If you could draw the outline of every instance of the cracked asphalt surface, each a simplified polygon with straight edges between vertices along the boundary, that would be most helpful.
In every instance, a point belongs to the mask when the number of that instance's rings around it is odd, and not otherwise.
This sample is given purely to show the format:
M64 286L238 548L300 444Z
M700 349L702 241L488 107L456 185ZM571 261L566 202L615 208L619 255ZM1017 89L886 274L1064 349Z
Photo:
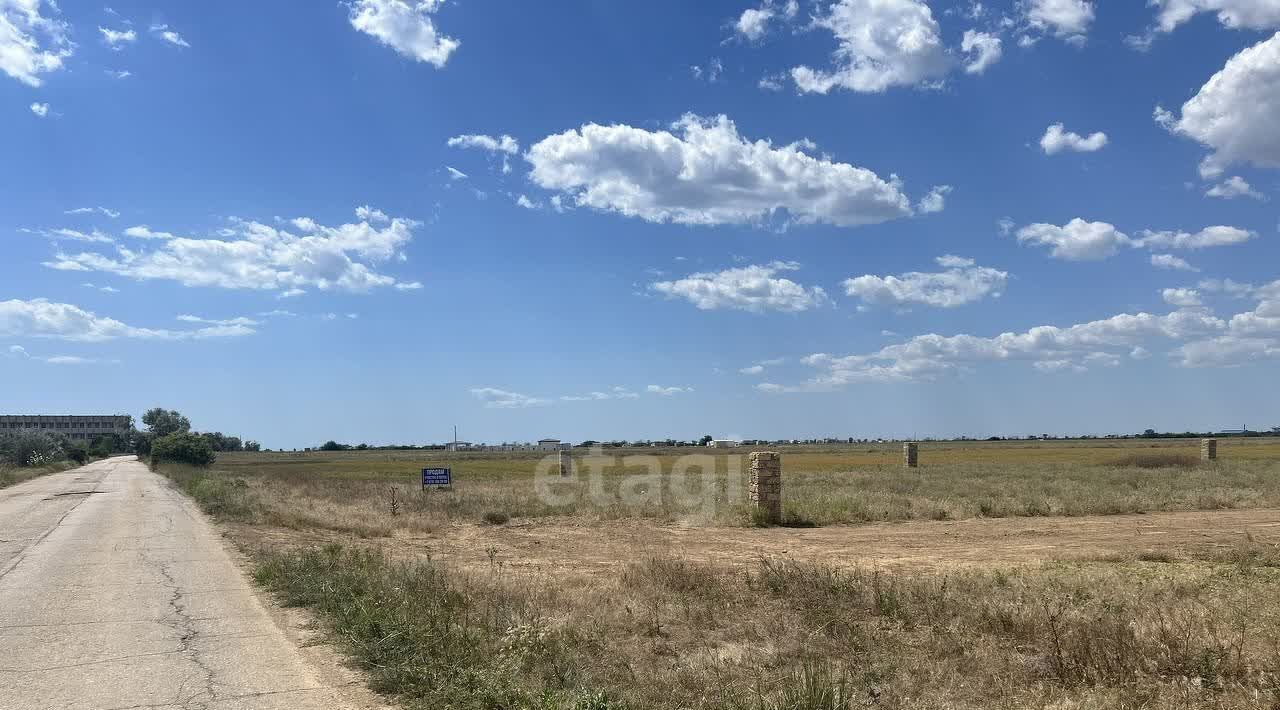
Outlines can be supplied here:
M129 708L338 710L358 706L347 703L341 690L344 680L309 662L261 604L214 529L192 503L132 457L116 457L72 471L46 476L0 491L0 708L30 710L61 708L120 710Z

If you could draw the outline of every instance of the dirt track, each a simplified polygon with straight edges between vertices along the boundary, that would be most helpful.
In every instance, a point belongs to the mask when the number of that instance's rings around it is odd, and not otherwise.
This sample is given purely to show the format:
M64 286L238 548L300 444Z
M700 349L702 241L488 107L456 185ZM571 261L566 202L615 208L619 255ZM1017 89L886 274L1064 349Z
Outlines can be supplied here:
M591 575L613 571L618 565L651 556L674 555L692 560L745 565L764 557L781 557L839 565L875 564L887 567L908 566L914 569L938 569L978 565L1016 565L1059 559L1083 559L1151 551L1181 555L1230 550L1251 535L1256 542L1280 545L1280 509L1254 509L1110 516L979 519L949 522L908 522L802 529L764 529L662 525L644 521L616 521L594 524L574 524L546 521L496 527L470 524L455 525L445 533L380 541L390 551L454 562L467 567L490 565L490 554L510 570ZM343 540L343 535L257 528L252 534L259 539L286 544Z

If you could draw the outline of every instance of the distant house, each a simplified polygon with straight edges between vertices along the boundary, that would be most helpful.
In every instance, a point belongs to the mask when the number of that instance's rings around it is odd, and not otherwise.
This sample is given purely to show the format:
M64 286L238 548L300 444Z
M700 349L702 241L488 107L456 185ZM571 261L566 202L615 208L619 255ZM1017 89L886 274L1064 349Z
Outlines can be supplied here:
M735 440L725 439L713 439L707 443L707 446L713 448L733 448L741 445L741 442Z
M555 451L566 450L570 448L570 444L564 444L558 439L539 439L536 445L536 450L541 451Z
M447 451L462 451L471 450L475 447L474 443L458 441L456 442L450 442L444 445L444 449Z

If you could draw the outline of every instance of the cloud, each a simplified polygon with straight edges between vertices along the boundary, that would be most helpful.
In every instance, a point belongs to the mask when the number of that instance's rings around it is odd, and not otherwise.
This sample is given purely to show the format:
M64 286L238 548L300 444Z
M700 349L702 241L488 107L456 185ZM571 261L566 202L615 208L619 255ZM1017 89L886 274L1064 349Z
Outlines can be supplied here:
M137 38L137 34L133 29L129 29L122 31L118 31L103 27L98 27L99 31L103 36L104 42L110 47L115 50L121 49L121 45L134 42Z
M447 165L445 166L451 180L457 180L466 179L468 175L450 166Z
M945 209L945 196L954 190L951 185L940 185L932 188L919 202L917 208L921 214L927 214L940 212Z
M1150 258L1151 264L1157 268L1195 272L1200 270L1182 258L1169 254L1152 254Z
M294 233L257 222L234 219L224 238L206 239L179 237L141 227L160 242L154 249L137 251L119 246L113 256L89 251L76 254L60 253L45 266L58 270L106 272L138 280L172 280L191 287L216 287L230 289L276 290L295 296L310 288L363 293L378 287L393 287L403 290L422 287L416 282L406 283L374 270L373 266L402 256L420 222L399 218L382 221L365 208L366 219L333 227L324 226L312 220L294 220L306 228Z
M971 29L964 32L961 44L961 51L967 55L967 62L964 67L965 72L971 74L981 74L992 65L1000 60L1002 56L1002 40L996 35Z
M154 24L149 28L152 32L157 34L162 40L173 45L186 48L191 46L179 33L170 29L167 25L161 24Z
M235 326L218 325L192 330L179 331L133 327L114 319L100 316L70 304L52 302L46 299L0 301L0 336L50 338L74 341L97 342L121 338L152 340L181 340L244 336L254 333L254 329L243 325Z
M49 110L49 103L43 103L35 102L30 105L31 112L38 117L43 118L47 117Z
M104 70L107 75L116 79L124 79L132 76L132 72L127 70Z
M1016 234L1018 242L1051 247L1050 255L1055 258L1074 261L1099 260L1112 256L1122 247L1157 249L1198 249L1239 244L1258 236L1255 232L1228 226L1210 226L1195 233L1143 230L1136 239L1130 237L1107 222L1087 222L1079 217L1062 226L1039 223L1020 228ZM1152 259L1152 264L1167 267L1166 259Z
M1161 316L1144 313L1115 315L1109 318L1065 327L1039 326L1020 333L1006 332L994 337L982 337L965 334L950 336L934 334L921 335L870 353L838 357L822 353L805 357L804 362L820 371L818 375L799 385L789 386L767 383L759 387L765 391L817 391L835 389L854 383L931 381L944 374L963 370L981 363L1027 362L1043 370L1084 369L1092 363L1125 353L1152 339L1188 339L1214 335L1223 331L1228 325L1204 309L1183 309Z
M1265 196L1253 189L1249 183L1239 176L1232 176L1211 187L1205 192L1205 196L1226 199L1234 199L1238 197L1247 197L1259 200L1266 200Z
M1049 126L1040 141L1041 148L1046 155L1053 155L1066 150L1081 152L1095 152L1105 146L1109 140L1104 132L1097 132L1085 137L1073 132L1065 132L1063 123L1056 123Z
M797 263L776 261L766 265L753 265L716 272L695 273L681 280L657 282L650 285L650 289L671 298L683 298L701 310L732 309L759 313L767 311L800 312L821 306L829 300L821 287L808 288L787 279L774 277L776 273L800 269Z
M64 22L41 14L46 7L53 15L59 12L55 3L38 0L0 0L0 71L31 87L40 87L44 81L40 75L57 71L63 67L64 60L73 54L75 46L68 38L68 25Z
M209 319L188 314L184 314L176 317L176 319L183 322L208 325L227 326L241 326L252 327L260 325L259 321L246 317L237 317L229 319Z
M774 13L770 8L751 8L744 10L735 24L735 29L738 34L749 40L757 40L762 37L767 29L768 23Z
M795 386L764 382L756 387L771 392L824 391L858 383L931 381L947 373L962 372L982 363L1026 362L1043 371L1082 371L1098 365L1116 366L1125 358L1141 360L1151 356L1149 348L1154 342L1170 341L1178 345L1169 353L1184 367L1227 367L1280 356L1280 280L1259 287L1231 282L1202 282L1201 289L1218 290L1257 300L1257 308L1222 319L1204 307L1183 307L1162 316L1145 313L1125 314L1065 327L1043 325L1021 332L1006 332L993 337L926 334L872 352L839 357L819 352L802 360L819 371L817 375ZM1188 303L1198 301L1199 294L1194 289L1170 289L1162 295L1171 300Z
M511 155L517 155L520 149L519 142L511 136L504 134L496 138L488 135L480 134L464 134L449 138L447 142L448 147L467 148L474 148L494 153L499 152Z
M836 65L829 70L798 66L791 70L792 79L800 91L825 94L838 88L861 92L877 93L896 86L914 86L941 79L949 72L951 62L940 36L939 28L927 4L919 0L836 0L825 14L814 19L813 27L830 30L839 44L833 56Z
M947 308L973 303L988 297L999 297L1007 283L1009 273L986 267L977 266L972 259L946 255L935 260L945 271L932 273L910 272L895 276L865 275L845 280L843 284L846 294L860 299L864 304L899 307L919 305Z
M532 164L531 181L546 189L560 191L580 205L652 221L695 225L754 224L781 213L801 224L824 223L840 226L871 224L913 215L913 210L895 175L886 182L870 170L807 155L801 143L777 147L767 140L749 141L740 136L734 123L724 115L708 119L687 114L672 126L672 131L650 131L625 125L602 126L594 123L545 138L531 147L525 158Z
M523 194L519 194L516 200L517 205L523 208L533 210L539 210L544 206L539 202L532 200Z
M179 238L175 235L168 232L159 232L151 230L147 225L135 225L124 230L124 234L129 237L141 239L146 239L169 240Z
M1100 260L1112 256L1118 252L1120 247L1130 245L1131 240L1111 224L1103 222L1088 222L1076 217L1063 226L1041 223L1032 224L1017 230L1016 237L1019 242L1051 247L1050 255L1055 258L1073 261Z
M459 41L439 33L431 17L443 4L443 0L417 0L414 6L404 0L354 0L350 6L349 22L353 28L374 38L402 55L438 68L444 67L451 55L460 45Z
M1274 28L1280 25L1280 5L1273 0L1149 0L1148 4L1158 8L1156 26L1159 31L1167 33L1191 19L1195 14L1203 12L1215 12L1219 22L1226 28L1260 30Z
M1232 163L1249 163L1261 167L1280 168L1280 111L1274 110L1280 103L1280 31L1271 37L1236 54L1183 105L1180 118L1159 106L1154 111L1155 121L1173 133L1194 139L1213 151L1200 163L1200 174L1206 178L1217 178Z
M1197 290L1188 288L1166 288L1161 291L1162 298L1167 304L1179 307L1197 307L1203 305L1201 301L1199 292Z
M1082 44L1095 16L1094 4L1089 0L1022 0L1019 4L1028 27L1033 30L1051 33L1056 37L1073 44Z
M97 207L84 207L67 210L63 214L71 215L92 214L97 213L113 219L120 216L121 212L108 208L99 206Z
M562 401L576 402L583 401L597 401L614 400L637 399L640 395L621 386L616 386L608 391L595 391L585 395L565 395L558 398Z
M59 228L46 230L30 230L24 229L20 231L39 235L55 241L69 240L82 242L107 244L116 242L113 238L96 229L88 232L66 228Z
M694 391L691 387L668 386L652 385L646 386L646 391L653 394L657 394L663 396L671 396L683 393L690 393Z
M1239 244L1258 236L1255 232L1233 227L1220 225L1208 227L1196 233L1169 231L1156 231L1144 230L1132 244L1138 247L1173 249L1198 249Z
M757 362L752 365L745 367L739 369L739 373L749 375L758 375L763 373L767 368L779 365L785 362L785 358L774 358L776 359L764 360Z
M509 409L514 409L548 405L552 400L533 397L509 391L489 387L471 389L471 394L483 402L486 408Z

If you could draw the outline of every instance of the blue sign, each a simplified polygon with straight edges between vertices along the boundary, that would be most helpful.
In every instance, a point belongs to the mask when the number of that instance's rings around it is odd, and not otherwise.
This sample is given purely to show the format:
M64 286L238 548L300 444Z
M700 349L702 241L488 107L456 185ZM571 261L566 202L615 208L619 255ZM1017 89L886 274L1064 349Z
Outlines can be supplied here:
M425 489L428 486L447 486L451 485L451 469L447 468L424 468L422 471L422 485Z

